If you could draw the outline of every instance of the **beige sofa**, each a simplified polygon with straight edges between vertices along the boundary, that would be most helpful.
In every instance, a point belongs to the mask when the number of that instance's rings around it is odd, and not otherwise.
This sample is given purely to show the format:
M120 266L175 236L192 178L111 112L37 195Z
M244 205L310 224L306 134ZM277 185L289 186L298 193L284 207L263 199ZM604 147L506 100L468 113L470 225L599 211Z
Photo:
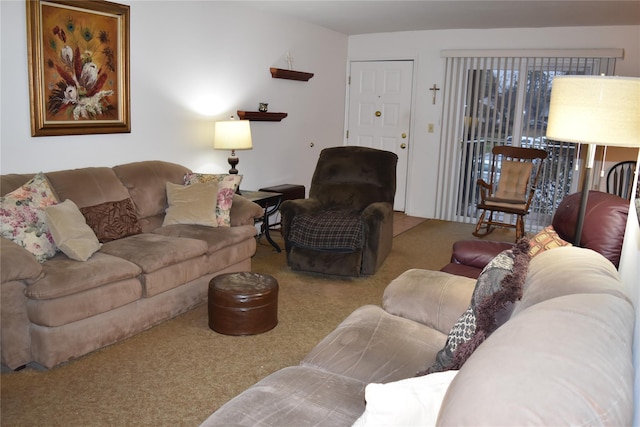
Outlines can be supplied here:
M251 259L256 249L254 218L262 216L263 210L256 204L234 194L231 212L231 227L212 227L177 224L162 226L167 205L166 182L182 184L184 175L192 171L180 165L158 161L145 161L109 167L97 167L51 172L45 174L60 202L70 198L79 208L131 198L142 233L107 242L86 261L75 261L60 252L41 264L22 247L3 237L0 243L1 353L2 366L12 369L34 363L50 368L131 336L190 309L206 300L209 280L218 274L251 269ZM3 196L26 183L34 175L2 174L0 190Z
M541 253L531 260L523 287L524 293L508 320L474 351L441 394L442 404L431 414L438 425L473 426L521 425L632 425L633 407L632 339L634 324L634 310L614 267L609 261L592 250L574 247L562 247ZM268 376L224 405L203 422L202 426L305 426L316 425L347 426L364 420L361 416L365 410L369 421L380 421L371 414L386 415L389 425L420 425L409 415L422 405L411 405L412 401L428 396L421 409L434 401L423 385L419 393L410 393L405 383L416 383L437 374L401 382L431 365L455 322L468 306L476 283L473 279L444 272L413 269L403 273L386 288L381 307L370 305L357 309L310 352L299 365L285 368ZM371 383L387 383L383 386L366 387Z

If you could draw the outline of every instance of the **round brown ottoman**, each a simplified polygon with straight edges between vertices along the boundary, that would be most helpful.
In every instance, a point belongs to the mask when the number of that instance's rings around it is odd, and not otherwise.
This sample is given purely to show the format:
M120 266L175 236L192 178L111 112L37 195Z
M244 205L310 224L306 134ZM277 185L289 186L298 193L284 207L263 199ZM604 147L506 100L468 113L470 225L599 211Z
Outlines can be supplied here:
M228 335L249 335L263 333L275 327L278 323L277 314L278 284L275 278L270 275L250 272L239 272L219 275L213 278L209 283L208 300L209 328L217 332Z

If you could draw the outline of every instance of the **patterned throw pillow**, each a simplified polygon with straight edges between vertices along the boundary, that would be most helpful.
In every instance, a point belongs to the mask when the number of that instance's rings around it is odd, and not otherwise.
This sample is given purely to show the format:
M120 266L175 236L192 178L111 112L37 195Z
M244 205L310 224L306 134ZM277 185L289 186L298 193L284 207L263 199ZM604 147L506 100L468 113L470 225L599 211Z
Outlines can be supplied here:
M230 213L234 194L238 188L242 179L242 175L228 174L211 174L189 173L184 176L184 184L188 185L196 183L218 183L218 189L216 211L216 218L219 227L230 227L231 223L230 218Z
M38 173L32 179L16 190L0 198L0 231L2 236L18 244L34 255L39 262L43 262L56 254L56 247L52 236L46 222L44 207L55 205L58 201L44 173Z
M460 368L477 347L492 333L500 326L508 320L514 308L514 303L522 297L522 290L530 259L528 238L522 238L513 249L506 250L497 255L483 270L477 280L470 305L458 320L451 330L446 341L444 348L439 351L433 365L425 371L417 373L421 375Z
M529 255L533 257L542 252L551 249L566 246L572 246L572 244L562 239L557 233L551 224L545 228L529 240L530 248Z
M142 231L131 199L127 198L120 201L112 202L107 202L92 206L80 208L80 210L86 219L87 223L95 233L99 241L103 243L122 238L128 236L142 233Z

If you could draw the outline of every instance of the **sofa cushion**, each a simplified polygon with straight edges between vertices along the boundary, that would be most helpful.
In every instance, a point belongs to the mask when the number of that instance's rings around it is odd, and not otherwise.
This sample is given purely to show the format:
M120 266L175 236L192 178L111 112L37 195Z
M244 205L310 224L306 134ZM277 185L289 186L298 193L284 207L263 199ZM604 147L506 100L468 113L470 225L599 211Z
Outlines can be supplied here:
M451 330L444 348L437 354L435 363L422 374L437 372L453 369L459 369L478 346L492 333L509 318L514 308L514 302L522 297L522 288L527 272L530 257L528 239L522 238L513 249L506 250L499 254L484 268L477 281L470 305L458 320Z
M216 183L218 186L218 190L216 210L216 216L219 226L228 227L231 225L230 214L233 202L233 197L241 182L243 176L234 174L211 174L189 173L184 175L184 184L189 185L197 183Z
M85 168L73 169L51 172L46 173L48 179L60 200L72 199L79 208L96 205L108 201L121 200L129 196L128 192L111 168L107 167L87 167Z
M361 415L365 408L364 395L365 384L357 380L321 370L298 366L284 368L264 378L222 406L200 425L203 427L226 426L248 426L257 427L326 425L349 426Z
M514 309L512 317L532 306L546 300L579 293L584 294L611 295L630 301L625 288L619 284L620 276L613 264L605 262L602 256L595 251L573 246L567 246L544 252L531 259L530 268L525 284L525 293ZM568 264L573 268L562 268ZM578 274L575 264L580 266ZM548 286L552 282L556 286Z
M371 383L366 386L365 393L366 407L365 411L352 427L407 426L435 426L441 405L450 384L458 372L453 370L383 384Z
M523 162L508 160L503 160L501 164L501 171L497 189L494 197L488 199L496 202L519 203L525 203L527 185L530 178L533 165L531 162Z
M56 247L52 236L46 222L46 218L43 208L56 204L58 200L47 179L43 173L38 173L30 180L19 188L0 198L0 231L2 236L20 245L34 255L38 261L43 262L56 254Z
M134 264L123 259L97 252L85 262L78 262L70 259L62 254L58 254L43 264L44 275L38 280L29 281L25 294L32 299L53 299L95 288L109 283L138 277L142 270Z
M30 322L36 325L48 327L56 327L64 325L110 311L140 299L142 295L142 287L140 281L136 278L131 278L104 284L84 291L49 299L28 299L27 304L27 310Z
M139 266L144 274L156 271L167 266L179 263L186 260L197 257L206 253L207 249L207 243L200 240L159 235L154 233L143 233L112 241L104 244L100 252L127 260Z
M68 199L63 202L56 205L50 206L45 208L46 220L57 247L66 255L70 258L79 261L85 261L98 250L100 249L101 245L92 229L87 225L84 217L76 205L72 200Z
M180 237L204 241L208 246L207 254L213 254L221 249L241 242L254 237L257 233L256 229L253 225L249 226L236 226L228 228L224 227L213 227L190 224L173 224L155 229L152 233L167 236Z
M378 306L367 305L357 309L350 315L332 332L323 339L301 362L301 366L309 366L367 383L384 383L414 377L417 372L427 368L440 348L445 344L446 334L425 325L388 313Z
M438 423L445 426L632 426L634 401L633 384L634 373L632 353L634 310L630 302L611 295L578 293L546 300L515 315L493 334L468 360L451 385L441 408ZM560 262L552 269L558 274L556 267L568 269L572 289L578 289L586 274L581 270L588 261L576 260L569 266ZM608 287L622 287L619 279L595 276L594 282L598 279ZM540 287L553 288L562 287L563 281L539 282ZM560 258L553 249L534 258L532 263L545 254ZM571 248L560 248L556 251L563 251Z
M148 232L162 225L167 205L166 194L166 183L183 184L183 176L191 170L179 164L161 161L142 161L114 166L113 171L128 191L128 195L132 200L143 232Z
M81 208L81 212L85 216L87 223L95 233L98 239L102 243L141 233L142 231L135 212L131 199L127 198L119 201L107 202L96 205Z
M215 213L217 196L217 183L207 184L195 184L187 186L166 182L168 205L163 223L163 226L174 224L191 224L202 225L217 228L218 224Z

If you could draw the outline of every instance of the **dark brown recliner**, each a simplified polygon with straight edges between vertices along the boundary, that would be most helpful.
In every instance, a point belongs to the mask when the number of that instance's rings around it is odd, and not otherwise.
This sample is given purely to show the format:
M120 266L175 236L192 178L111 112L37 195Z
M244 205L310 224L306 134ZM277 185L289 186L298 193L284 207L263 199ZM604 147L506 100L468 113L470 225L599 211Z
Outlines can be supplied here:
M396 188L396 169L398 157L395 153L366 147L350 146L341 146L322 150L313 175L308 199L286 200L281 206L282 228L288 265L294 270L344 276L373 275L381 265L391 250L393 235L393 205Z
M629 201L612 194L596 191L589 191L583 229L579 246L597 251L611 261L617 268L619 264L628 215ZM463 240L454 243L452 253L451 262L440 270L443 271L473 278L477 278L484 267L491 259L504 250L512 247L513 243L478 240ZM575 229L581 197L581 193L573 193L563 199L552 220L552 225L554 229L562 239L573 244L575 235Z

